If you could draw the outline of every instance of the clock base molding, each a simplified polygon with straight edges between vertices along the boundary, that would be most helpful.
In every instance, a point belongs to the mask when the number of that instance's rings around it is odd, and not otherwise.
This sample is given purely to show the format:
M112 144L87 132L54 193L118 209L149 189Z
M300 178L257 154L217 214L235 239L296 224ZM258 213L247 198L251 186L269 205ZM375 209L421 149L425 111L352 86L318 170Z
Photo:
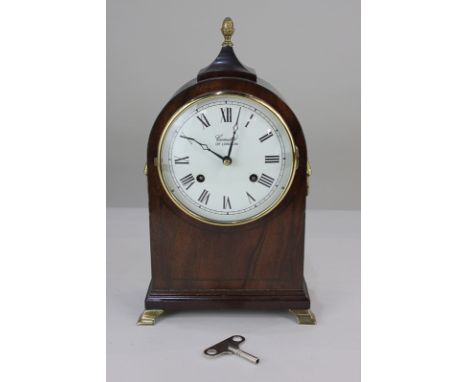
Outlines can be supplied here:
M308 310L310 306L310 300L308 294L305 281L302 289L282 290L271 290L221 289L199 290L153 290L151 282L145 300L145 311L195 310L206 309L235 309L258 310L280 310L285 309L293 312Z

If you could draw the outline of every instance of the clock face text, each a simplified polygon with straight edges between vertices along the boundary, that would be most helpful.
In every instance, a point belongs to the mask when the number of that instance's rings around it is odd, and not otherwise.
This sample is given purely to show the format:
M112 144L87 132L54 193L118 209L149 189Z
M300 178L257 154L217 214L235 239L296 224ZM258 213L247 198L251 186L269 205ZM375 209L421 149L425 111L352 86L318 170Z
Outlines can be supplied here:
M161 179L167 192L171 198L181 209L200 220L210 223L225 225L246 223L266 214L274 208L281 200L291 184L294 167L294 145L288 129L277 114L265 104L251 97L232 94L220 94L197 99L177 113L166 128L160 143L159 152L159 168Z

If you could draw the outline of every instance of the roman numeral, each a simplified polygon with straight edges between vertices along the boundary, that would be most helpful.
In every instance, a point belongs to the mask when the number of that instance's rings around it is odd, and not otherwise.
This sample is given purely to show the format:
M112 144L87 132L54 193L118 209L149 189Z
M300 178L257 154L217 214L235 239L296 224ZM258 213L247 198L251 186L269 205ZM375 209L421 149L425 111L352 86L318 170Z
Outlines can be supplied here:
M249 203L252 203L256 201L256 199L251 195L247 192L246 193Z
M189 156L184 156L186 157L175 157L175 159L174 163L177 164L189 164Z
M259 138L259 141L262 142L266 141L268 139L273 136L273 134L270 130L268 133Z
M254 114L250 114L252 115L250 116L248 121L247 122L244 127L247 127L254 116Z
M227 196L223 196L223 209L232 209L231 203L229 197Z
M205 114L202 113L201 115L197 116L198 120L204 125L204 129L205 128L210 126L210 124Z
M226 108L221 108L222 120L224 122L232 122L232 108L228 107L224 107Z
M187 191L195 182L195 180L192 174L189 174L180 179L180 181L182 184L186 189Z
M265 163L279 163L280 159L280 156L278 155L266 155L265 158Z
M205 189L204 189L198 199L199 203L204 203L206 206L209 200L210 194L206 189Z
M257 182L269 188L273 185L274 181L274 178L271 177L263 173L262 174Z

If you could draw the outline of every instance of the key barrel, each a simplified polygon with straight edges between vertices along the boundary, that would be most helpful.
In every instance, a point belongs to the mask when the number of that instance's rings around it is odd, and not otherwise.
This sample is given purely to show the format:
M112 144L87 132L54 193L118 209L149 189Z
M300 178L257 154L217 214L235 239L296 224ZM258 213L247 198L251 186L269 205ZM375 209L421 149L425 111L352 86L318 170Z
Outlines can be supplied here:
M257 364L259 363L260 359L246 352L232 346L228 346L228 349L233 353L243 358L252 363Z

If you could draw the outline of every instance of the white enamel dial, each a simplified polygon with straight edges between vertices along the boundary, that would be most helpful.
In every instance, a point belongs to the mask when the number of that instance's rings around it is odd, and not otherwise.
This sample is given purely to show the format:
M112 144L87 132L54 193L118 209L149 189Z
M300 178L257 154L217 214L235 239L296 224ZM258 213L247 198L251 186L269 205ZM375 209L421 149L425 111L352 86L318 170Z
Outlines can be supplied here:
M278 204L288 190L294 174L295 158L295 147L288 129L280 116L264 103L252 97L226 93L220 93L194 100L176 113L164 130L159 148L159 171L164 188L171 198L180 208L193 217L211 224L226 225L246 223L266 214Z

